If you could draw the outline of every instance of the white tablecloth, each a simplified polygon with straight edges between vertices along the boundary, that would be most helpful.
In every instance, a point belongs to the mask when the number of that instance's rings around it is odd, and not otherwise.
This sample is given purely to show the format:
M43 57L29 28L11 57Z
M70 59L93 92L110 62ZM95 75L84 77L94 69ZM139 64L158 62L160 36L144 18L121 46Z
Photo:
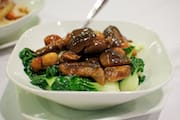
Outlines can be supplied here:
M127 21L139 24L144 26L158 33L168 53L172 63L173 67L173 76L172 80L168 83L171 88L171 91L166 103L161 113L160 112L159 120L180 120L180 80L178 79L180 72L180 30L180 0L109 0L107 6L96 16L95 20L110 20ZM95 1L96 0L47 0L43 9L38 15L39 19L40 19L40 23L53 22L59 20L85 20L87 14L90 9ZM8 58L13 48L12 47L0 51L0 98L2 97L3 93L8 81L6 74L6 66ZM153 117L157 114L153 114L140 119L145 120L152 120L157 119L157 117ZM138 120L141 118L135 118Z

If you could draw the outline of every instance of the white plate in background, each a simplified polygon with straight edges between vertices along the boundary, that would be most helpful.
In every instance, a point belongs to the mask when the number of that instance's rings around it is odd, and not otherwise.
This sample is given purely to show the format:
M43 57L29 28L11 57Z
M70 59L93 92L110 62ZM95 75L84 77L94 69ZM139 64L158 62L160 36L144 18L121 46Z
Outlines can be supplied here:
M29 24L26 24L16 33L9 36L5 38L3 38L5 42L1 43L0 44L0 50L10 47L16 44L18 40L21 35L22 34L28 29L38 24L39 24L40 20L38 16L34 16L28 23Z
M8 36L9 38L12 34L12 36L19 33L17 32L22 29L26 24L28 24L29 21L40 11L44 4L44 0L14 0L15 3L18 4L22 5L28 8L30 12L26 15L21 18L7 24L3 25L0 26L0 44L2 44L8 41L7 38Z

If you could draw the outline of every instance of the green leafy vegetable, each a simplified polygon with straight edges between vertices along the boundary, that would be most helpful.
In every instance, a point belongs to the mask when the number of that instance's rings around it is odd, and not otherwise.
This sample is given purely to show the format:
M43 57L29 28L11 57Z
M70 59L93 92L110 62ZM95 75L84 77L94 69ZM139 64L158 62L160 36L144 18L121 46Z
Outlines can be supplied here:
M27 75L31 78L35 73L33 72L31 67L29 66L31 65L29 65L25 67L24 70Z
M145 66L143 59L135 57L131 57L131 61L132 71L131 75L132 74L139 72L143 72L144 70L144 64Z
M99 84L99 83L93 81L89 78L85 78L77 76L57 76L49 78L46 77L46 75L36 75L38 76L34 76L30 79L32 79L31 83L34 85L38 86L43 89L49 90L53 90L70 91L119 91L119 86L118 82L114 82L108 83L105 85L104 86Z
M144 61L140 58L135 57L131 57L131 75L127 78L121 81L120 84L120 90L125 91L133 91L137 89L140 83L142 83L144 81L145 77L144 75L142 76L140 76L140 72L141 74L144 70Z
M145 75L139 75L138 77L139 81L139 85L144 82L144 81L146 77Z
M123 50L127 53L125 54L130 54L133 50L135 47L131 45L131 46L127 48L123 48Z
M21 50L19 56L21 59L24 66L24 70L26 74L30 77L31 80L33 76L41 75L40 74L40 72L38 73L33 72L32 68L31 68L30 64L32 60L32 59L36 57L35 53L30 49L29 48L25 48Z
M46 68L46 77L49 77L47 78L59 75L60 72L59 69L58 65L52 65L54 66L50 66Z
M22 49L19 55L19 57L20 57L22 61L24 66L27 67L31 61L36 55L35 54L32 50L28 48L24 48L23 51Z
M77 91L97 91L96 87L95 87L97 83L89 81L91 80L87 78L84 78L76 76L59 76L61 77L57 77L54 83L53 83L51 88L53 89L51 90L62 90Z
M51 89L51 86L55 80L58 75L61 75L58 73L60 73L57 65L52 65L54 66L48 67L44 70L42 70L38 72L33 72L30 66L27 66L25 69L26 74L27 74L32 81L31 82L32 84L38 86L43 89Z
M132 56L133 51L135 48L136 47L131 45L130 47L122 49L126 52L126 53L129 58Z
M38 86L43 89L46 89L48 86L48 84L46 80L47 80L46 76L44 75L39 75L31 77L32 81L31 82L32 84Z
M52 90L60 90L77 91L119 91L119 87L118 82L106 83L107 84L103 86L98 83L93 81L89 78L85 78L77 76L60 76L59 78L58 76L52 85Z

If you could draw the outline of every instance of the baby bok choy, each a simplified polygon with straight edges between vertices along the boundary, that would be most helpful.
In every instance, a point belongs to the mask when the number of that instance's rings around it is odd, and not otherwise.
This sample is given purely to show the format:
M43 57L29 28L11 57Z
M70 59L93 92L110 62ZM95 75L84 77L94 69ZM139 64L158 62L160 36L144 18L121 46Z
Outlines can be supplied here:
M120 84L120 90L123 91L133 91L137 89L140 83L144 81L145 77L146 76L140 74L144 71L144 61L140 58L135 57L131 57L131 75L127 78L121 81Z

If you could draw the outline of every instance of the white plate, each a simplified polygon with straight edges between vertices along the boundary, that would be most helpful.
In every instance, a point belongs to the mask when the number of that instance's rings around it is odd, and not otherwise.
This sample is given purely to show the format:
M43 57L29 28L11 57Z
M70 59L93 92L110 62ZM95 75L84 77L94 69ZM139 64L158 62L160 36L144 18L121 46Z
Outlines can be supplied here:
M0 50L4 49L8 47L10 47L14 45L15 45L22 33L23 33L28 29L38 24L39 24L40 21L38 17L36 16L35 16L27 23L29 24L26 24L16 33L9 36L3 39L5 40L2 41L6 41L5 42L0 43Z
M152 113L157 112L161 110L167 98L170 89L166 86L164 88L154 92L153 93L137 99L133 101L114 107L102 110L90 111L84 111L72 109L55 103L46 99L39 97L23 90L19 88L17 90L17 94L18 102L16 99L15 92L15 88L14 86L11 82L7 87L3 100L1 100L0 107L3 116L6 120L12 120L12 118L15 120L19 120L20 116L18 115L22 114L23 120L76 120L90 120L94 119L103 120L116 120L132 118L139 116L146 115ZM20 113L18 108L16 108L20 106ZM6 104L9 103L9 105Z
M22 120L21 113L19 108L19 104L17 100L16 89L14 84L10 82L9 82L6 84L3 83L3 85L5 89L1 89L3 92L3 94L0 94L3 96L0 96L0 120Z
M40 11L44 4L44 1L42 0L14 0L15 3L18 4L25 6L30 10L29 14L25 15L25 16L12 22L8 24L2 25L0 27L0 42L1 44L7 42L6 38L10 36L12 36L16 34L20 34L17 32L22 29L24 26L25 25L29 23L29 22L33 17L35 15Z
M145 60L145 68L146 80L140 86L139 90L129 92L125 91L117 92L100 92L66 91L51 91L43 90L31 84L29 79L25 73L23 67L22 62L19 57L19 53L23 48L27 47L35 50L42 47L44 45L43 41L44 37L50 34L55 34L64 35L65 32L71 32L72 30L81 26L83 22L73 21L63 21L65 22L60 22L44 24L39 25L34 27L23 34L20 39L17 43L16 46L11 55L7 65L7 73L10 79L17 85L25 90L58 103L74 108L88 110L97 109L101 109L107 107L111 107L128 101L133 100L144 95L146 95L156 90L161 88L171 77L171 65L165 49L164 48L157 34L139 25L126 22L112 21L93 21L90 27L94 29L94 30L98 30L102 31L109 25L113 25L117 26L120 30L126 37L139 43L144 45L144 49L141 53L141 57Z

